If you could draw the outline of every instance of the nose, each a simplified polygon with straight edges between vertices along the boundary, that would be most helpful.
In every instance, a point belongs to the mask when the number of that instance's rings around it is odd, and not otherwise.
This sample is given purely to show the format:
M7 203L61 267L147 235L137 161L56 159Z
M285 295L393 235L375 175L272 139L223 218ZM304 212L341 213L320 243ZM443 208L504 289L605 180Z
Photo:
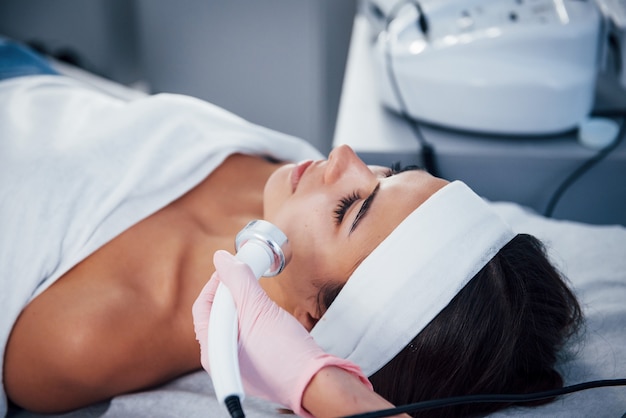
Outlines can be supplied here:
M341 145L332 150L330 154L329 154L327 167L324 176L324 182L328 184L335 182L347 173L371 175L372 174L368 167L366 166L349 146L345 145Z

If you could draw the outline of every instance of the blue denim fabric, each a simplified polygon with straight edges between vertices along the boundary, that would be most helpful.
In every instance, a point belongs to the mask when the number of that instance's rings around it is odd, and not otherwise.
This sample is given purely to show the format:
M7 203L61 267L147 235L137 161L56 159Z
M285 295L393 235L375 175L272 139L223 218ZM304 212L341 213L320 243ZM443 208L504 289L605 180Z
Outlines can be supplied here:
M5 39L0 37L0 80L15 77L38 74L58 74L44 58L29 48L13 41Z

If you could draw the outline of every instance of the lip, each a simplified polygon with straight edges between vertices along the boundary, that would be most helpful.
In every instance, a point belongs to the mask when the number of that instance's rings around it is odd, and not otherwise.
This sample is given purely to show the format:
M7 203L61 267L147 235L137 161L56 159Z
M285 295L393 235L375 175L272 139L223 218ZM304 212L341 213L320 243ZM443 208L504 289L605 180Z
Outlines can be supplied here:
M295 166L291 172L291 176L292 193L296 191L298 185L304 173L307 169L313 162L313 160L305 160L295 165Z

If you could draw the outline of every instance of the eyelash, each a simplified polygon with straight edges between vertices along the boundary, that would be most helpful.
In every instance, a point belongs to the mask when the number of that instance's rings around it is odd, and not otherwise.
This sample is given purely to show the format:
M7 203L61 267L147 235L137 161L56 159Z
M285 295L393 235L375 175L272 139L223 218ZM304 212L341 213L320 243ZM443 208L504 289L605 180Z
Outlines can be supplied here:
M390 177L394 175L402 173L408 171L419 170L423 170L423 168L417 165L409 165L402 167L399 162L394 162L389 169L385 172L385 177Z
M345 215L347 211L355 202L361 198L358 192L354 191L349 195L342 198L341 199L334 212L337 225L341 224ZM414 170L418 170L422 169L418 166L412 165L401 167L400 162L394 162L388 170L384 173L384 177L390 177L397 174L401 173L405 171Z
M341 199L334 212L335 214L335 218L337 225L341 224L345 215L347 211L355 202L361 198L358 192L354 191L349 195L342 198Z

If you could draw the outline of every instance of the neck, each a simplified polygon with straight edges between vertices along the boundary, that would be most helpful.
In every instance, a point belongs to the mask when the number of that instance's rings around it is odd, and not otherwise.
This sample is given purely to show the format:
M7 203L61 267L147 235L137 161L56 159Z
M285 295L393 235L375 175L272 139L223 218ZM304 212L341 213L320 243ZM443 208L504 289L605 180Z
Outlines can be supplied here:
M298 286L305 282L310 282L299 277L297 270L291 270L287 267L280 275L273 277L259 279L259 283L268 296L279 306L293 316L309 331L312 329L316 322L317 310L317 303L315 298L311 299L310 295L315 293L316 289L309 286L305 288Z
M263 218L263 194L266 181L269 177L280 165L258 157L239 154L234 154L226 159L213 173L194 189L194 193L189 193L180 199L187 210L208 234L234 240L235 235L251 220Z
M286 310L292 314L290 306L287 306L285 294L281 286L280 285L278 277L263 277L259 279L259 284L272 300L282 308Z

